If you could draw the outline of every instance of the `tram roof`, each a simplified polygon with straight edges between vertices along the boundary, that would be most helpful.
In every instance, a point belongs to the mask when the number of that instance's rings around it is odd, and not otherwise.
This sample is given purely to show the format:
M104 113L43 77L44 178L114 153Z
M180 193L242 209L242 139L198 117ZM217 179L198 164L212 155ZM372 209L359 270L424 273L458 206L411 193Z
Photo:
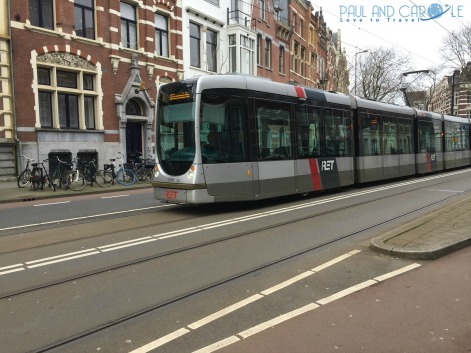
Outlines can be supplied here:
M308 87L291 85L290 84L275 82L265 78L241 74L221 74L217 75L207 75L198 77L201 89L228 87L238 89L244 89L271 94L303 98L309 100L334 103L351 106L351 102L349 96L339 93L325 91Z
M445 115L444 116L444 120L446 121L450 121L462 123L470 123L470 119L462 117L457 116Z
M417 115L417 117L420 119L422 117L434 119L443 121L443 115L439 113L427 111L416 109Z
M415 115L413 108L405 106L400 106L377 101L371 100L364 98L359 97L355 97L356 102L358 108L363 108L375 110L379 110L393 113L397 113L409 115Z

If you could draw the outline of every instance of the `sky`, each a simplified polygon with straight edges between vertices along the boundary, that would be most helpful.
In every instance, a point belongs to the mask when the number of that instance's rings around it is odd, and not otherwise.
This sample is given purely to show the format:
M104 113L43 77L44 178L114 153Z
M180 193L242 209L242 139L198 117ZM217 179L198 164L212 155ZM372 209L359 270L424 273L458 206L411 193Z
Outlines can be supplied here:
M395 47L402 55L410 55L412 63L412 70L423 70L443 63L439 50L442 45L442 41L450 32L458 30L462 25L471 25L471 2L467 0L362 0L312 0L311 3L317 12L321 6L327 26L335 33L340 28L343 47L347 52L350 63L357 52L371 48L386 47ZM446 71L442 74L451 74ZM453 72L452 68L447 70Z

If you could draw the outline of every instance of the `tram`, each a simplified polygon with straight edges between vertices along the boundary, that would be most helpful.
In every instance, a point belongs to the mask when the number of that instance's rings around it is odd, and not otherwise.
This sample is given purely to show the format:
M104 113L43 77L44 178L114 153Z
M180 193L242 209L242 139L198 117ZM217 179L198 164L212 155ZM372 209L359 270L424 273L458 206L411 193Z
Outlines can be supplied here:
M255 200L294 194L302 194L357 184L429 173L471 165L470 136L470 120L388 104L357 97L305 87L279 83L253 76L228 74L202 76L192 79L161 85L157 94L155 137L157 161L153 183L155 199L172 203L195 204Z

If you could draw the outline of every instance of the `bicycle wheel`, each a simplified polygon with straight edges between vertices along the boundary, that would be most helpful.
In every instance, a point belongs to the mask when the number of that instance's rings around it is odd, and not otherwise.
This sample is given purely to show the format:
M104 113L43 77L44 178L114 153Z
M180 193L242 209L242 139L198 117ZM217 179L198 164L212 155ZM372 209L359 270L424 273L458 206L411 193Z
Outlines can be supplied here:
M51 188L55 193L56 189L54 184L49 177L50 176L46 174L44 177L45 183L46 184L47 184L49 188Z
M112 173L111 171L100 170L96 172L95 177L95 182L101 187L108 187L112 185L113 178Z
M148 170L149 169L141 168L137 170L135 174L136 174L137 182L142 183L146 183L150 182L150 175L148 171Z
M128 169L121 169L117 172L116 177L116 181L120 184L124 186L129 186L135 183L136 179L136 176L132 170Z
M31 177L31 171L28 169L24 170L19 176L17 181L18 185L19 188L23 188L30 183Z
M83 189L85 186L85 180L82 174L77 170L73 171L67 175L67 184L69 188L75 191L79 191Z
M146 179L146 183L150 183L153 179L154 175L154 169L147 169L146 167L146 170L148 174L148 178Z

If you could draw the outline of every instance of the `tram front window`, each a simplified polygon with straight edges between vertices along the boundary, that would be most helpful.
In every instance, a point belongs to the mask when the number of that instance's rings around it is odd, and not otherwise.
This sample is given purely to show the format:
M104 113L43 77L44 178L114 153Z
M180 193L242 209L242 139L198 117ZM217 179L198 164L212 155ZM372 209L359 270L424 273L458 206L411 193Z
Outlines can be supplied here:
M180 175L185 173L191 166L195 157L195 138L194 134L195 126L195 114L194 87L192 84L176 82L162 86L159 92L158 102L157 123L157 134L156 138L157 152L158 159L164 172L170 175Z

